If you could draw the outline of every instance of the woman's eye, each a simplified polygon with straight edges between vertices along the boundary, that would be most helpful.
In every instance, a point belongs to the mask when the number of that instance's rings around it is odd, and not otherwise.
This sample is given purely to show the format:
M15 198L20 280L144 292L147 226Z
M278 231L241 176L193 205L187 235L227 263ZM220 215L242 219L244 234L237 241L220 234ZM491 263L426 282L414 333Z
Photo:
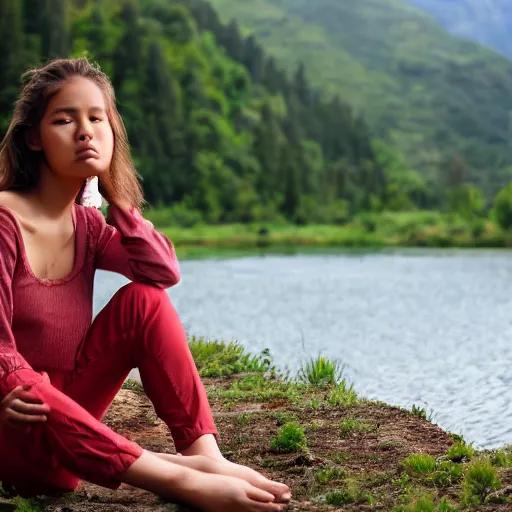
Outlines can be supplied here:
M72 121L69 119L58 119L54 121L53 124L58 125L63 125L68 124Z
M101 118L94 116L93 115L90 119L91 122L100 122L101 120Z

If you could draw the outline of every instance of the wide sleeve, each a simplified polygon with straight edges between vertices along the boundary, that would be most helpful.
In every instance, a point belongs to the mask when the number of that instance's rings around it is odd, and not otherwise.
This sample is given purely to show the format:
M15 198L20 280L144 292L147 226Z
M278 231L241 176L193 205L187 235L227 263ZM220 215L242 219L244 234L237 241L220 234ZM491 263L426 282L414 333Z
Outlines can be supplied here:
M106 222L101 212L92 207L87 209L94 218L96 229L96 268L119 273L123 275L132 281L153 285L162 288L168 288L180 282L180 268L173 244L169 239L155 229L152 223L144 219L139 211L135 207L128 211L112 204L109 208Z
M33 370L17 350L12 328L13 308L13 296L12 291L13 279L18 253L17 237L11 220L0 214L0 401L19 385L30 384L41 380L41 375Z

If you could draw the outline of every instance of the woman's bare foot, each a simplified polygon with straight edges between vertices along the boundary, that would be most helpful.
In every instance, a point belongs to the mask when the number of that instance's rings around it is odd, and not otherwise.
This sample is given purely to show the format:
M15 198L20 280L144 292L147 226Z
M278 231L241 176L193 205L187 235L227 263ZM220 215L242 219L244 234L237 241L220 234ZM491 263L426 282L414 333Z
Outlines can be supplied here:
M140 458L131 465L121 476L121 481L152 492L166 498L199 508L205 512L266 512L283 510L283 506L273 502L275 497L270 493L253 486L244 480L233 477L206 473L172 463L150 452L144 451ZM186 459L187 457L175 457L175 459Z
M287 503L291 498L291 493L289 487L284 484L270 480L251 468L231 462L224 458L212 457L201 455L186 456L186 457L161 453L155 453L154 455L173 463L186 466L202 472L238 478L264 491L271 493L275 498L276 503Z

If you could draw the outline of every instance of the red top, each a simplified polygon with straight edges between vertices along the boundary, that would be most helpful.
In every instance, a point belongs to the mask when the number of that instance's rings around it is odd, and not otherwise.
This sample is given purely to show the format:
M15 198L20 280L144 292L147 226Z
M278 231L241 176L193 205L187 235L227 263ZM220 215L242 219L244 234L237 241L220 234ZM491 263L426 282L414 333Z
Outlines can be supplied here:
M23 240L16 217L8 208L0 206L0 400L16 386L17 379L7 379L7 375L22 370L67 372L73 370L78 347L86 335L91 324L93 307L93 287L95 271L99 269L120 273L133 281L149 284L162 288L171 287L180 281L180 269L172 243L162 234L156 231L151 223L143 218L139 211L135 208L128 212L114 205L110 205L107 223L99 210L75 205L73 212L75 231L75 258L73 270L67 277L57 280L42 280L36 277L31 270L25 250ZM28 372L20 372L24 377Z

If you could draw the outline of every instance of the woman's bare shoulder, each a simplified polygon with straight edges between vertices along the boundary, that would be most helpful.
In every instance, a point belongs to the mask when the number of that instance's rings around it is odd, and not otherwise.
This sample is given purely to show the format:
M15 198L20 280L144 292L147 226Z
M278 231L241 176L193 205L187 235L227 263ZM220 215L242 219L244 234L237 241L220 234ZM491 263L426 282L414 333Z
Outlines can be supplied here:
M32 208L29 200L23 195L18 192L14 191L0 191L0 205L8 209L17 217L19 221L27 221L33 217L33 214L31 215Z

